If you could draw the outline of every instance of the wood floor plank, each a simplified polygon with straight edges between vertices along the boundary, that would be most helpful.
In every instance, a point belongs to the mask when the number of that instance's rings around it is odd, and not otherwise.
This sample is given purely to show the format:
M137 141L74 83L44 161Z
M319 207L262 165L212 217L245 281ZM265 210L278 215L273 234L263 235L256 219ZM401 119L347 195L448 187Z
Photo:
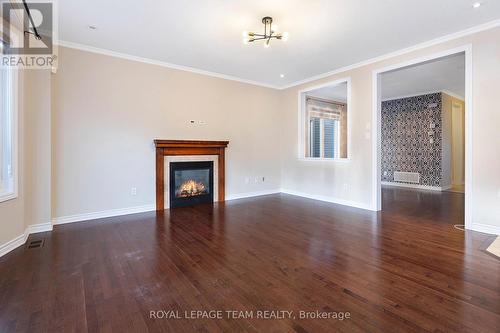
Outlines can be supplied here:
M224 204L204 205L56 226L53 232L31 235L31 239L45 239L44 247L35 249L19 248L0 258L0 332L482 332L497 332L500 325L500 261L482 251L495 238L490 235L454 229L453 224L463 224L463 194L448 192L441 193L388 188L383 189L383 211L377 213L281 194L231 201ZM242 311L285 310L294 311L291 318L275 319L242 318L154 319L150 311L177 310L183 318L185 310ZM299 311L350 312L351 318L343 320L298 318Z

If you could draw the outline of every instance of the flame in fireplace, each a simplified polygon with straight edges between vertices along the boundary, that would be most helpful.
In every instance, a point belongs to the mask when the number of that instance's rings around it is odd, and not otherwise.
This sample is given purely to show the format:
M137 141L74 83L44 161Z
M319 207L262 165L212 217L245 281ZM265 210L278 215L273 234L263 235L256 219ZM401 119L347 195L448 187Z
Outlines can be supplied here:
M207 191L205 186L203 183L195 181L196 180L187 180L180 185L178 190L177 193L177 197L188 197L201 195L206 194Z

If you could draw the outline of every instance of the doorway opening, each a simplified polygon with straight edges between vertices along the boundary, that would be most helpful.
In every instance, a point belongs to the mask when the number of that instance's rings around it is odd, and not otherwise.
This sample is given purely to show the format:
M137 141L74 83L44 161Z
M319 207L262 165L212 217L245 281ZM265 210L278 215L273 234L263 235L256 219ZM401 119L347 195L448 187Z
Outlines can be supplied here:
M471 139L470 135L471 113L471 60L470 45L404 63L373 71L374 89L374 140L373 191L372 195L374 210L390 209L384 206L384 195L392 203L396 194L401 200L414 201L415 205L406 205L418 209L423 208L428 200L428 206L450 212L450 220L469 228L470 218L471 172ZM443 204L437 208L438 203Z

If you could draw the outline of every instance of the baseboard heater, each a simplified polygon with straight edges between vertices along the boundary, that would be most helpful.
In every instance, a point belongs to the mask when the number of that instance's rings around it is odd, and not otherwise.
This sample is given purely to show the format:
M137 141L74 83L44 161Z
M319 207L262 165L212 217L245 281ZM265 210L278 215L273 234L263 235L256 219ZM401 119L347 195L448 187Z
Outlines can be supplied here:
M420 174L415 172L403 172L395 171L394 174L393 180L396 182L400 182L416 184L420 184Z

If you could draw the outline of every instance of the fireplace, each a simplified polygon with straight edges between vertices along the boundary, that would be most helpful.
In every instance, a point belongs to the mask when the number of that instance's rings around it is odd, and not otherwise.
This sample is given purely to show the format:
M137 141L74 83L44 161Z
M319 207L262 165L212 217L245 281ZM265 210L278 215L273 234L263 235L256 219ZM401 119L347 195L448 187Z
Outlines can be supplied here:
M202 162L171 162L169 173L169 186L170 208L213 202L214 195L213 174L213 161L204 161Z
M210 195L210 201L224 202L225 198L225 150L229 143L228 141L166 140L156 139L154 142L156 150L156 211L162 211L166 208L209 201L207 196ZM174 163L189 163L197 161L212 161L212 167L209 173L211 178L209 181L208 194L202 192L200 188L192 192L198 194L194 196L175 198L175 187L171 192L172 186L171 171L170 164ZM198 186L200 185L192 184L188 186ZM184 195L190 192L185 190ZM171 203L169 199L174 199Z

